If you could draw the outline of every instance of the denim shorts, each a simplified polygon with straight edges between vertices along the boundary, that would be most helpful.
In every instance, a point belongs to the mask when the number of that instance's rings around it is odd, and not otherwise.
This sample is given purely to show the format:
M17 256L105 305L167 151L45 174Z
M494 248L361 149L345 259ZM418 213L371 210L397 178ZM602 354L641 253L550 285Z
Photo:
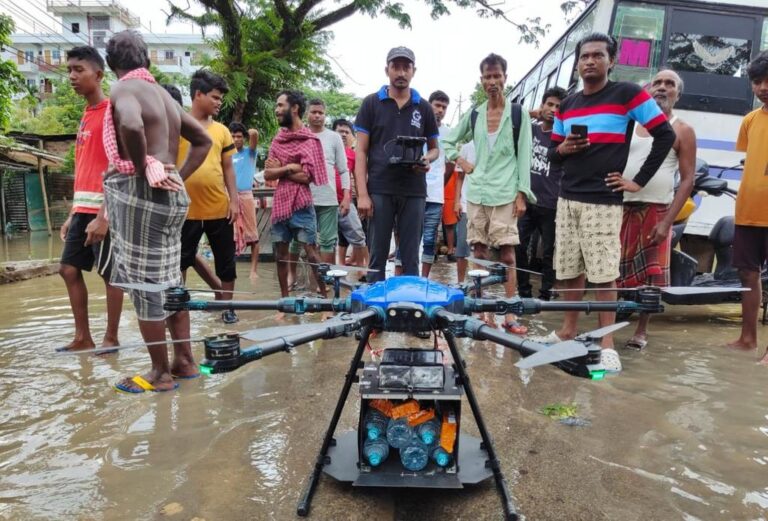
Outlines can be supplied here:
M281 242L290 243L292 239L305 244L315 244L317 236L317 226L315 210L313 206L309 206L295 211L289 219L273 223L271 230L272 242Z

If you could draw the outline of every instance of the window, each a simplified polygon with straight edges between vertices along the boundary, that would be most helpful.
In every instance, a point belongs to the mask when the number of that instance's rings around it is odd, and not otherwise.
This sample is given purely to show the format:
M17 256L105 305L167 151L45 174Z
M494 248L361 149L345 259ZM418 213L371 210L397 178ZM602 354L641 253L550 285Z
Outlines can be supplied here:
M765 18L763 22L762 30L761 43L760 49L763 50L768 50L768 18Z
M90 26L92 30L110 30L110 16L92 16L90 19Z
M99 30L97 31L92 31L92 37L93 47L98 48L105 48L107 41L107 35L105 30Z
M191 52L189 51L185 51L184 55L185 57L189 57L191 56Z
M56 50L52 50L52 57L53 63L57 65L61 63L61 51L58 49L54 49Z
M750 60L752 45L750 40L697 34L672 33L670 37L667 64L676 71L681 71L716 74L725 76L742 77L746 76L746 67Z
M574 69L575 57L575 53L570 53L563 61L558 72L556 85L564 89L568 90L572 82Z
M618 44L618 51L617 62L612 76L614 80L629 81L641 84L648 83L659 68L662 48L661 44L663 37L665 13L664 9L629 3L621 3L617 8L613 34Z
M80 32L80 24L78 23L72 23L71 26L71 32L76 34Z
M561 60L563 50L565 46L565 42L561 42L558 46L553 49L547 56L543 62L542 71L544 75L548 75L549 73L557 68Z
M35 63L35 58L34 51L26 50L28 51L24 51L24 60L28 63Z
M17 53L17 62L19 65L23 65L25 62L26 64L24 52L20 50L18 50Z
M593 28L596 9L593 9L569 34L565 45L564 54L567 55L575 51L576 46L581 38L592 32Z
M175 57L174 56L174 51L172 50L165 50L164 53L164 60L167 61L173 61Z
M545 77L539 84L536 90L532 100L531 108L537 107L540 103L545 91L546 91L546 86L547 80Z

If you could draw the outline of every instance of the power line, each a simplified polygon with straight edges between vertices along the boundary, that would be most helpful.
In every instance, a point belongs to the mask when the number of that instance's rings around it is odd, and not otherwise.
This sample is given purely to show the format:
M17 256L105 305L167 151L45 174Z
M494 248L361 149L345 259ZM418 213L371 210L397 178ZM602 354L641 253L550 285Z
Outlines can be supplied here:
M139 25L143 28L150 34L156 37L161 43L169 45L175 45L175 43L172 44L165 41L157 34L153 32L146 26L141 22L140 16L138 19ZM102 3L98 0L95 2L104 7L111 7L107 4ZM78 6L78 10L82 10Z
M28 3L38 11L42 13L52 20L57 23L66 31L68 30L72 32L64 23L57 18L52 15L48 12L40 7L39 8L35 2L30 2ZM80 33L71 33L74 34L88 45L90 45L90 41L82 36Z
M40 63L35 59L29 60L26 56L26 51L17 48L11 45L5 45L2 47L6 48L11 49L17 52L17 57L22 56L25 62L35 64L39 67ZM65 79L68 79L68 75L63 73L56 69L51 66L50 72L56 74L60 76Z
M13 14L14 14L27 23L31 22L34 28L34 24L39 24L50 33L50 36L57 36L61 34L58 33L49 26L33 18L36 16L22 9L17 5L11 4L9 5L3 5ZM41 35L32 33L20 27L19 28L21 31L39 40L46 45L53 45L54 43L43 39ZM89 42L85 41L86 45Z

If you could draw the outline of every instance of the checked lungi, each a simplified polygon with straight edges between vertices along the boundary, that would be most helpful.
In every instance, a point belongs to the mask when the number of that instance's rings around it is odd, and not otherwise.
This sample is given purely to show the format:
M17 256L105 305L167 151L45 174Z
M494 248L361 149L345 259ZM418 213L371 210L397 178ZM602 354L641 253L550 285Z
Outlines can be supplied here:
M146 178L142 176L115 173L107 176L104 182L104 191L112 240L114 261L111 283L153 283L169 285L182 285L182 280L180 268L181 248L181 229L186 217L190 200L184 189L174 192L150 187ZM165 295L163 291L157 292L129 290L138 318L149 321L163 320L174 313L163 310ZM166 173L181 180L177 172L166 169Z
M668 233L666 240L659 244L651 244L650 237L654 227L667 216L668 206L663 204L641 203L624 204L622 225L620 234L622 249L620 265L620 277L616 285L621 288L631 288L644 285L651 285L661 287L669 286L669 273L672 232Z

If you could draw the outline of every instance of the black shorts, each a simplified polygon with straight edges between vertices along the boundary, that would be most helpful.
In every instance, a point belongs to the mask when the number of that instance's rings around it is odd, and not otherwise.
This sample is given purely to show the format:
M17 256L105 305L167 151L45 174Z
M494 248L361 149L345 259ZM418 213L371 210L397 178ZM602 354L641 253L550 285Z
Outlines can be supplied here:
M194 265L200 239L204 232L208 239L214 259L215 272L222 282L233 282L236 278L234 227L227 218L209 220L186 220L182 228L181 239L182 243L181 254L181 267L183 271Z
M84 245L87 237L86 230L87 226L96 218L96 214L75 212L72 216L65 240L60 262L62 264L69 265L85 271L90 271L96 264L98 273L108 281L110 277L112 264L111 243L109 231L101 242L87 246Z
M765 263L768 262L768 227L735 225L733 245L733 267L750 271L760 271Z

